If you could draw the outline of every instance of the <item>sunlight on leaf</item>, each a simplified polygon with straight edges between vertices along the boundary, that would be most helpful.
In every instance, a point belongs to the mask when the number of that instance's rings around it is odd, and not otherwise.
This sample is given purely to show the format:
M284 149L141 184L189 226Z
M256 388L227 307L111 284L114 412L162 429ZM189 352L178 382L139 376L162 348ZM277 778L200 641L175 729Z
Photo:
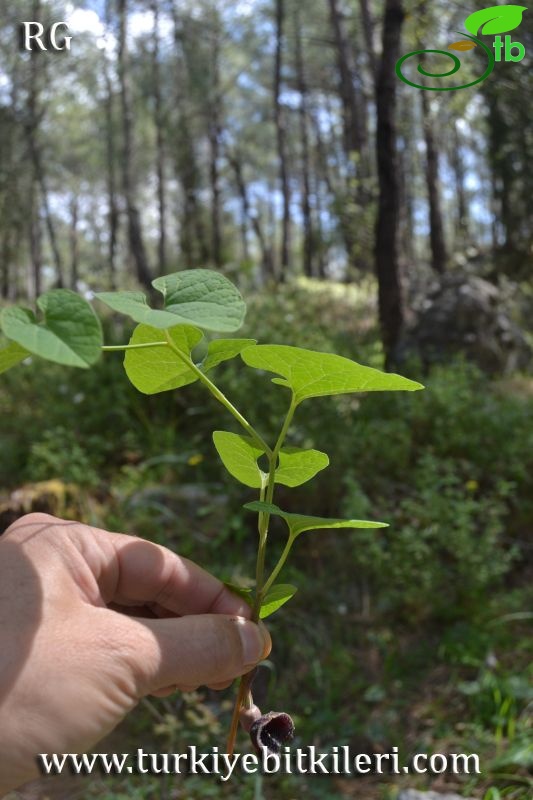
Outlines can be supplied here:
M155 279L151 284L163 295L164 309L152 309L148 304L146 296L139 292L126 291L97 293L95 297L115 311L131 317L134 321L160 329L166 329L180 322L197 326L203 329L220 332L232 332L241 327L246 311L246 306L239 291L227 278L212 270L197 269L184 271Z
M280 453L279 458L279 466L276 471L275 476L275 482L293 488L298 486L312 479L317 473L326 468L329 464L329 457L324 453L320 451L312 449L307 450L298 448L283 448Z
M259 615L261 619L264 619L271 615L292 598L297 591L297 587L289 584L276 584L278 585L273 585L267 593L262 603Z
M223 431L214 431L213 440L216 449L227 471L238 481L251 488L260 488L265 485L268 477L258 466L257 459L264 453L254 443L250 437Z
M412 391L424 388L421 384L392 373L387 373L362 365L341 356L284 345L258 345L244 349L241 356L247 365L280 375L281 379L273 379L273 382L293 389L297 404L308 398L356 392L408 390Z
M302 533L308 531L324 529L346 528L359 529L367 529L388 527L387 523L376 522L363 520L326 518L303 515L285 512L275 505L259 501L254 501L243 506L248 510L258 512L264 512L280 517L284 519L289 529L290 535L295 538Z
M154 394L182 387L196 381L197 377L194 373L168 346L164 335L160 329L145 325L138 325L134 331L129 344L139 344L158 343L162 345L149 348L127 350L124 359L124 368L131 383L140 391L145 394ZM198 329L188 325L178 325L167 331L178 348L189 356L191 351L203 338L203 333Z

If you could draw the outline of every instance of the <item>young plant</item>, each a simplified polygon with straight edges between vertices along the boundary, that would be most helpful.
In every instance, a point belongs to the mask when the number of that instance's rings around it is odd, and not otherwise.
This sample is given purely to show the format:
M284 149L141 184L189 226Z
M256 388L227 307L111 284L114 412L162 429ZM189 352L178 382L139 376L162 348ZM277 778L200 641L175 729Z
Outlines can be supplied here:
M195 268L155 279L152 286L162 294L162 308L151 308L142 292L123 291L99 293L95 298L114 311L131 317L137 323L128 345L104 346L100 322L89 302L70 290L54 289L37 298L40 318L24 307L7 307L0 316L1 326L7 341L0 349L0 374L32 355L71 367L90 368L104 352L125 351L124 367L129 380L141 392L149 395L180 388L198 380L235 419L244 433L216 430L213 434L214 445L224 466L235 479L258 493L258 498L243 507L257 514L258 541L254 588L247 595L253 621L264 619L284 605L297 591L295 586L277 582L294 544L302 534L318 530L344 528L354 529L387 527L383 522L349 519L333 519L286 512L273 503L277 484L294 488L310 480L329 465L328 455L317 450L291 447L285 444L293 417L303 403L316 397L358 392L422 389L422 385L398 375L385 373L339 356L286 345L259 344L253 339L209 338L203 359L197 362L192 351L205 339L205 332L232 333L241 328L247 308L237 288L219 273ZM287 411L275 443L270 444L214 382L211 376L222 363L239 356L247 367L275 376L271 379L287 396ZM286 714L271 712L250 725L254 745L276 747L293 733L292 722ZM251 687L254 670L241 678L227 743L227 752L232 754L240 717L253 709ZM266 561L270 517L279 516L287 526L287 541L273 568L268 571Z

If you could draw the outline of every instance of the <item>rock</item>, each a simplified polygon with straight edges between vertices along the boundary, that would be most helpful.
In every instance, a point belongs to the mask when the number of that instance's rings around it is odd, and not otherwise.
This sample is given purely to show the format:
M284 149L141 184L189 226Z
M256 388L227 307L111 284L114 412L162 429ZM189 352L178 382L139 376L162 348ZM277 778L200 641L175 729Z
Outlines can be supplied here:
M445 361L457 354L462 354L488 374L507 374L527 367L531 359L532 352L522 331L513 318L512 303L507 292L486 280L456 269L451 271L435 281L421 302L417 320L408 333L406 340L406 353L417 353L426 367L433 363Z
M463 797L458 795L449 793L443 794L431 791L425 792L408 789L401 791L396 800L466 800Z

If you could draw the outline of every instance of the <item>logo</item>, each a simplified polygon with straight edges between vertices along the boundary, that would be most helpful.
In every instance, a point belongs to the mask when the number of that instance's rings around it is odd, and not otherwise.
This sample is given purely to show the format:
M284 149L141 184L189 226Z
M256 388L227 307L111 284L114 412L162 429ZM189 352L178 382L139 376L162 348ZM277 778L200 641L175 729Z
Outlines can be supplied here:
M513 41L508 33L520 25L523 13L527 8L519 5L507 4L478 10L467 17L465 27L468 33L455 32L467 37L448 45L448 50L417 50L403 56L397 61L395 69L399 79L410 86L420 89L432 91L450 91L472 87L486 79L492 72L496 62L520 62L525 56L525 47L520 41ZM405 76L402 71L404 63L413 56L423 57L427 54L439 54L451 60L453 65L448 71L438 72L431 72L425 69L423 63L418 63L418 72L426 78L435 79L447 78L457 73L461 67L461 62L457 55L448 51L453 50L463 52L470 51L477 47L483 51L487 59L487 66L481 77L460 85L450 86L431 86L414 82ZM491 46L478 38L479 35L496 37ZM502 40L501 34L507 34Z

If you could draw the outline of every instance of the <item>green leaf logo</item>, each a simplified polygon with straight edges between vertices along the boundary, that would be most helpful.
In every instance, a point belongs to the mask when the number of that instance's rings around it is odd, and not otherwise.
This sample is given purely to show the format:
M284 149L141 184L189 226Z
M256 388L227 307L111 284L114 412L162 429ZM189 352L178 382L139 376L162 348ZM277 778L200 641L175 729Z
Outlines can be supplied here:
M474 35L484 34L485 35L494 35L511 31L518 27L522 20L523 13L527 8L519 5L511 4L505 4L491 7L477 11L468 16L465 22L465 28Z

